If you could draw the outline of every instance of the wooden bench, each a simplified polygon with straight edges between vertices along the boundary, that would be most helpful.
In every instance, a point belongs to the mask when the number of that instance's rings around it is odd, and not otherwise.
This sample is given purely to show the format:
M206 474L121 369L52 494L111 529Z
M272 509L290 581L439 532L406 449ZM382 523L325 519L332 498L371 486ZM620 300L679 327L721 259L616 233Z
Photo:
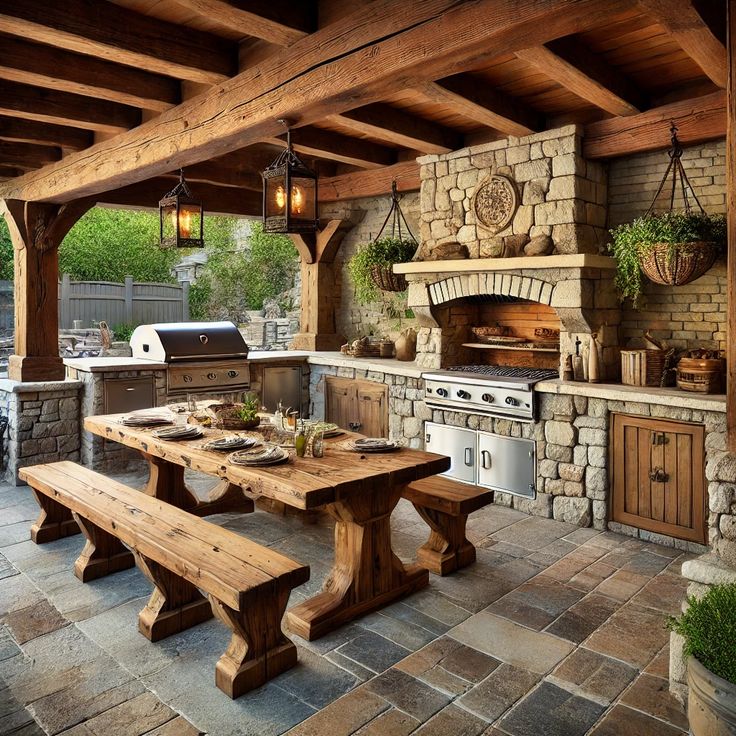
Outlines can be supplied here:
M416 510L430 528L429 540L417 550L417 563L430 571L440 575L446 575L475 561L476 557L475 547L465 537L468 514L492 502L494 493L490 490L463 483L438 475L413 482L407 485L402 493L402 497L412 502Z
M84 582L136 565L156 587L139 617L139 630L153 642L211 618L213 613L233 632L230 644L216 665L216 685L233 699L296 664L296 646L282 633L281 622L292 588L309 580L309 568L279 553L72 462L64 461L23 468L19 476L31 486L42 511L37 527L50 518L63 518L62 510L70 510L88 542L75 564L75 574ZM198 589L209 595L205 599Z

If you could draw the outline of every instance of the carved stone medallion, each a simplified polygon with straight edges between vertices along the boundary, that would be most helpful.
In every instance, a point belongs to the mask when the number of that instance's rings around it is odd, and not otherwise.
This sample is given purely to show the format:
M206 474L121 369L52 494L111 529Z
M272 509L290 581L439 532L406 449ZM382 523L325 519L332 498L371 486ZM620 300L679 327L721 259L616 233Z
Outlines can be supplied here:
M518 207L518 196L514 181L508 176L494 174L481 181L474 194L472 206L478 224L492 233L496 233L505 229L512 220Z

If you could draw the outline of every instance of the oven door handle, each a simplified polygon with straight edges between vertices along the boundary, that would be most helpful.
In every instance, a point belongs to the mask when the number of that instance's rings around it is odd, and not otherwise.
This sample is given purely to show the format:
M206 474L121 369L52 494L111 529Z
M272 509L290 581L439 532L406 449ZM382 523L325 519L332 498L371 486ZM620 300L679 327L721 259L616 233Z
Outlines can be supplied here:
M473 447L466 447L464 451L464 461L466 466L471 467L473 466Z
M491 468L491 453L487 450L481 450L481 464L482 468L487 470Z

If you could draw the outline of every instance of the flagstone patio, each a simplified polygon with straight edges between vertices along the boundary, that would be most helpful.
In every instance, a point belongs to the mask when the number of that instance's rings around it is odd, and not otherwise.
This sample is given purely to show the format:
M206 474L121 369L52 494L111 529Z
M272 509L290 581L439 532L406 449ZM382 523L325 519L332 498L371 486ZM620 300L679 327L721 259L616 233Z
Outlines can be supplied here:
M686 715L668 691L668 639L665 618L678 610L685 586L678 569L687 556L674 549L528 515L494 504L471 516L468 535L478 546L478 563L446 578L431 577L429 588L310 643L294 636L299 649L299 665L233 702L214 686L214 668L229 635L215 619L153 645L137 632L137 614L151 590L148 582L135 568L84 585L73 576L73 563L83 544L79 536L37 547L28 540L29 527L38 510L28 488L0 487L0 734L130 735L185 736L198 733L313 736L422 734L540 736L675 735L687 732ZM311 566L311 580L293 592L292 604L317 592L330 568L332 530L328 517L315 525L258 510L250 515L225 515L209 518ZM408 503L402 502L393 518L395 548L408 560L427 535L426 527ZM120 479L140 485L143 476L130 474ZM203 491L209 481L192 477L194 487Z

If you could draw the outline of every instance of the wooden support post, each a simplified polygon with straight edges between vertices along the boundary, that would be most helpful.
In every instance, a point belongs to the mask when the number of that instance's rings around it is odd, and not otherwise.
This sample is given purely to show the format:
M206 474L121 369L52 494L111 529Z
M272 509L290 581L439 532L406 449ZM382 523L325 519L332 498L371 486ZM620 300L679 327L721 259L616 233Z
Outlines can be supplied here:
M14 246L15 353L9 357L8 377L13 380L24 381L63 380L65 372L58 345L58 247L69 230L82 215L94 204L94 200L80 200L65 205L5 200L3 211Z
M328 221L325 227L313 236L303 235L290 235L301 257L301 278L302 292L301 299L300 332L294 336L289 348L299 350L338 350L345 341L344 337L337 332L336 315L341 301L340 272L334 260L341 241L345 233L353 223L337 219Z
M727 144L726 148L727 178L727 283L728 292L727 317L727 434L729 451L736 452L736 9L730 1L727 5L727 27L728 32L727 45L728 56L727 117Z

